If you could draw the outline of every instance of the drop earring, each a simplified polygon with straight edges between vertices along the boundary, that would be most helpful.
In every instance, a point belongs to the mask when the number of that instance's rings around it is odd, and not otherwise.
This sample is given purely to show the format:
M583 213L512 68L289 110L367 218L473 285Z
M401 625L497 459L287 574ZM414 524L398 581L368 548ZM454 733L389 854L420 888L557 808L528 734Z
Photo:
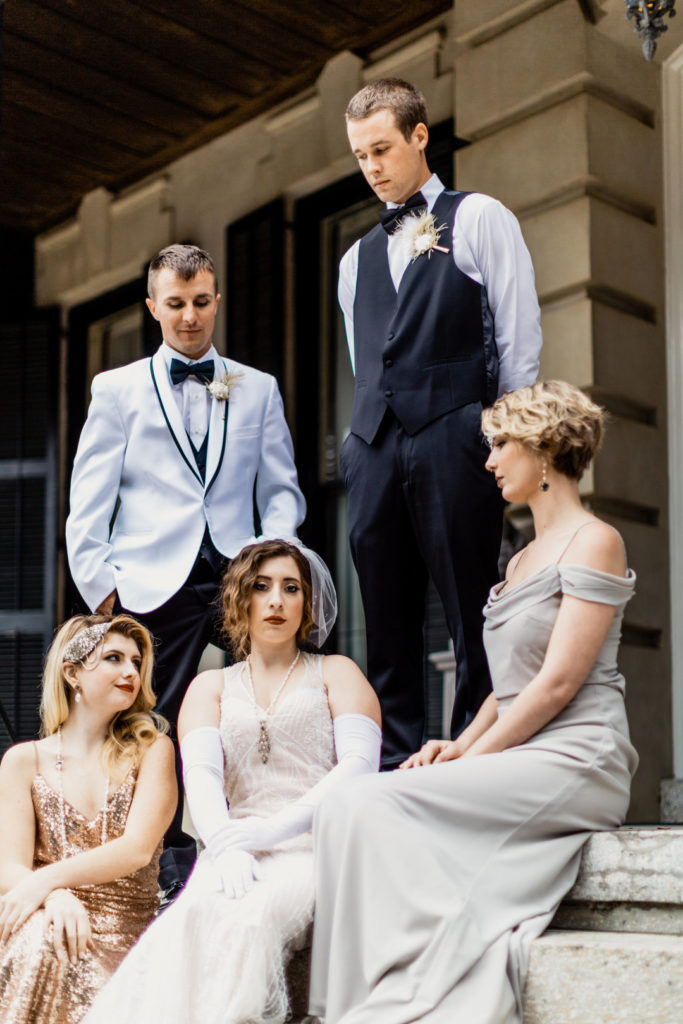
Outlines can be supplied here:
M76 684L74 688L75 692L75 696L74 698L76 703L80 703L81 701L81 688L79 684Z
M541 480L539 488L542 492L548 492L550 484L547 481L547 467L545 461L542 465Z

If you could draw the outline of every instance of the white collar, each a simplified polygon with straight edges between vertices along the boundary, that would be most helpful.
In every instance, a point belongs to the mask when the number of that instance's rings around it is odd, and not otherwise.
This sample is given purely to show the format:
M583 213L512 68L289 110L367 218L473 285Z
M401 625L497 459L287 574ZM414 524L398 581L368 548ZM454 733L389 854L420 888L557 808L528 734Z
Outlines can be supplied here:
M428 209L430 212L439 195L444 191L444 186L436 174L432 174L428 180L419 190L422 194L427 202ZM388 209L396 209L400 204L389 202L386 205Z
M170 369L172 359L176 359L187 364L190 364L211 359L214 361L214 366L221 358L213 345L198 359L193 359L174 349L164 341L160 347L165 362L168 369Z

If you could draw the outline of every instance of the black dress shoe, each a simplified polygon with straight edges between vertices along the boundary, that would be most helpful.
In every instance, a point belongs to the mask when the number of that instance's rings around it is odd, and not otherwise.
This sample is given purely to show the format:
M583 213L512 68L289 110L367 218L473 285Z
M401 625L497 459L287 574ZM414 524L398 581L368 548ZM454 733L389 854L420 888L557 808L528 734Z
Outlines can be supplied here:
M168 909L178 896L183 889L185 884L184 881L177 880L171 884L165 889L161 891L160 904L155 916L158 916Z

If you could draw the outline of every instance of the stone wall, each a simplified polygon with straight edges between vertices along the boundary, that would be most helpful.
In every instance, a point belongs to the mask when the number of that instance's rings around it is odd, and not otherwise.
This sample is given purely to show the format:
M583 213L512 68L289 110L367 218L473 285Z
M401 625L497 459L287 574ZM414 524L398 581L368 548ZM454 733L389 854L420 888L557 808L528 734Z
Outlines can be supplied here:
M513 4L491 1L454 5L456 133L472 143L457 153L457 187L477 189L494 194L517 213L534 261L544 334L541 376L567 379L587 389L611 414L605 446L583 487L586 502L621 531L638 578L637 595L627 609L621 663L628 682L628 701L633 737L642 757L631 808L632 820L658 820L659 779L671 774L666 416L666 361L664 323L660 89L659 66L645 64L637 45L628 50L597 30L575 1Z

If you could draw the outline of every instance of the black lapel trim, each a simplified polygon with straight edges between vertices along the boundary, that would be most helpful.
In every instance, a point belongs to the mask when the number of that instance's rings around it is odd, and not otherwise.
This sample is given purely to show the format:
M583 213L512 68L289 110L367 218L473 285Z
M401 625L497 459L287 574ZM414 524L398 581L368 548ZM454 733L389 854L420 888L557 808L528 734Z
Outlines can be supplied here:
M169 421L159 390L154 371L152 359L150 357L150 370L155 391L167 426L176 447L183 460L197 480L203 486L204 484L196 468L190 463L181 447Z
M226 445L228 416L229 412L229 399L226 399L225 406L225 414L223 420L223 434L221 450L217 467L211 480L205 489L205 496L208 492L215 481L222 464ZM224 369L227 377L228 372L227 365L223 362Z

